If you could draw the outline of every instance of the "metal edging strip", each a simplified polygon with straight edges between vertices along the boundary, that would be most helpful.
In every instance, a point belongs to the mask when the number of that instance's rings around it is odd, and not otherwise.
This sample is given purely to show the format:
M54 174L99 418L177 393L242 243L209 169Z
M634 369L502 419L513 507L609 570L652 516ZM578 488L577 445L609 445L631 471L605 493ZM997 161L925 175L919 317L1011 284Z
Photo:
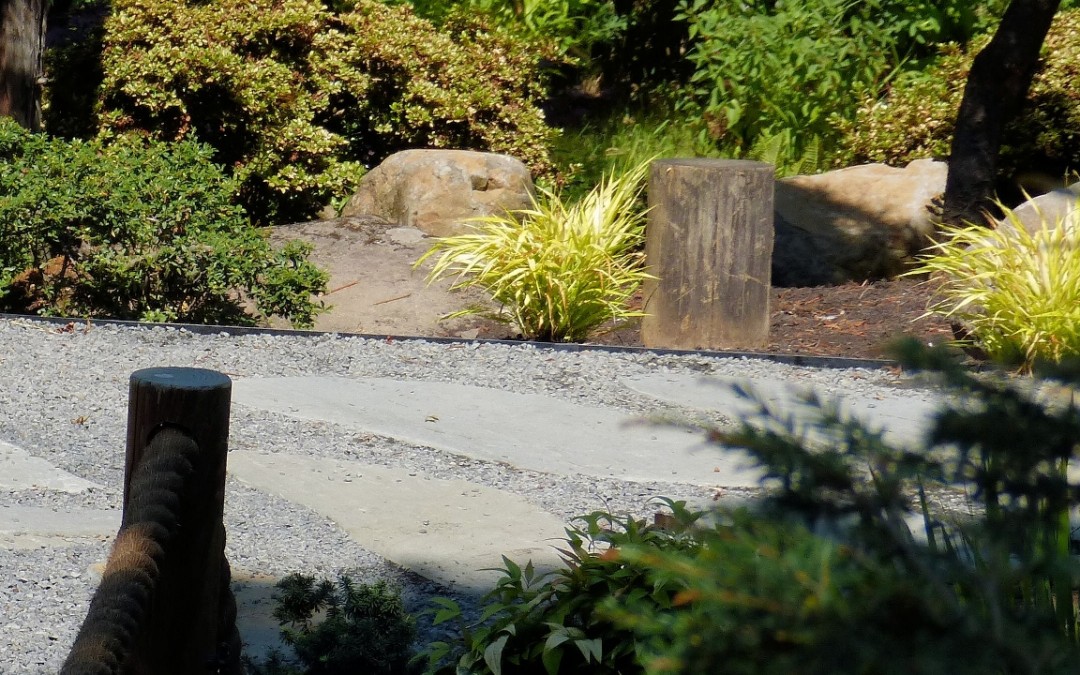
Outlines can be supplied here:
M558 343L500 339L413 336L407 335L352 333L346 332L177 323L152 323L118 319L74 317L53 317L0 313L0 319L34 321L58 325L81 323L139 328L170 328L202 335L226 334L232 336L254 335L312 337L331 335L383 341L391 340L432 342L438 344L489 344L515 346L529 345L539 349L569 352L588 352L595 351L616 353L685 356L698 356L718 358L755 359L796 366L837 369L878 369L899 367L895 360L857 358L745 351L672 349L574 343Z

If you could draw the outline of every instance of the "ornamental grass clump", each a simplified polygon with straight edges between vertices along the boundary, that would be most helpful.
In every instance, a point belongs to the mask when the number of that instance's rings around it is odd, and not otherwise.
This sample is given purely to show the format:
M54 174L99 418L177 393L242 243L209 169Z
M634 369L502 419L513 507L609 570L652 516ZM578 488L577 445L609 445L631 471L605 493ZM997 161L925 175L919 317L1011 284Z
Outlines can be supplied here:
M1038 360L1058 362L1067 357L1080 356L1080 210L1051 222L1039 211L1040 223L1037 230L1029 232L1013 210L1002 207L1006 218L994 229L977 226L946 226L941 229L943 240L931 247L912 274L930 272L943 280L927 313L949 317L962 325L976 345L994 359L1018 364L1027 371Z
M543 199L534 201L532 208L473 220L469 225L475 232L439 239L418 262L417 266L433 255L439 256L429 276L429 282L455 273L460 279L452 288L482 287L503 310L492 317L515 324L525 338L555 342L581 340L604 323L644 315L627 307L627 302L644 279L649 277L643 266L644 212L636 208L648 169L648 161L621 175L610 174L582 199L568 204L555 192L542 190ZM447 318L486 312L472 306Z

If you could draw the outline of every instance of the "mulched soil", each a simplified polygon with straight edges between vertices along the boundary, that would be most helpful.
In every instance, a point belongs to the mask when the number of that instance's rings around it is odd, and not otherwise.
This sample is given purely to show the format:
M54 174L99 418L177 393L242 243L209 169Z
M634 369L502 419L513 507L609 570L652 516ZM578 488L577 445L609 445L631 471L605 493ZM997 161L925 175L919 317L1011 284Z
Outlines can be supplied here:
M899 279L821 287L791 288L774 288L771 295L769 344L764 347L741 347L747 351L873 359L889 358L886 346L900 336L912 336L927 344L940 344L954 337L949 322L939 317L924 317L931 293L929 284L914 278ZM631 325L592 340L602 344L641 346L640 331L637 326ZM730 345L731 350L740 350L740 345Z

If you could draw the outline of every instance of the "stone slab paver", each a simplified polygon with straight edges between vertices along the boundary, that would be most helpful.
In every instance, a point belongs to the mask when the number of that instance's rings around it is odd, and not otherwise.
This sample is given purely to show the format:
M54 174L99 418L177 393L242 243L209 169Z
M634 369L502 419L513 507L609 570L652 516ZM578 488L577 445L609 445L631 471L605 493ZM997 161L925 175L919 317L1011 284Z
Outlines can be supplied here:
M59 468L40 458L30 455L27 451L0 440L0 490L19 491L24 490L43 489L75 494L80 493L92 488L103 488L100 484L76 476Z
M102 539L114 537L121 523L121 510L109 510L81 509L69 511L60 511L41 507L19 506L0 506L0 548L17 549L31 549L46 546L56 547L74 544L87 539Z
M519 563L531 559L539 569L553 569L560 561L554 547L563 543L564 523L558 518L512 494L460 480L434 479L403 470L327 458L235 451L228 458L228 472L244 483L313 509L334 521L363 547L428 578L464 590L489 591L499 573L483 569L501 566L503 554Z
M706 445L699 431L648 423L639 418L620 411L576 404L544 395L530 395L468 385L369 378L314 377L242 378L233 383L233 403L306 419L322 420L476 459L503 462L519 468L560 475L585 475L631 481L656 481L710 486L757 487L761 473L748 467L743 453Z

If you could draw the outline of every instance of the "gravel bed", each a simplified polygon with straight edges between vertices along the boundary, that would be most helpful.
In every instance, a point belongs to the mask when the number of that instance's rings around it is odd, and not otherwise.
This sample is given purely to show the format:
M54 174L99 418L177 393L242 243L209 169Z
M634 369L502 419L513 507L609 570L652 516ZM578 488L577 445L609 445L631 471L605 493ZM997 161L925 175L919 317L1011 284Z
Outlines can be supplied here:
M104 487L75 495L41 491L0 492L0 506L115 509L121 508L128 378L138 368L188 365L222 371L232 377L318 375L464 383L523 393L544 394L576 403L640 413L683 412L622 386L620 379L663 372L746 378L769 378L816 385L829 394L861 397L908 384L904 376L884 370L803 368L756 359L595 351L567 352L526 345L446 344L407 340L391 341L339 336L197 335L179 329L76 324L65 330L53 324L20 319L0 319L0 439ZM698 500L711 498L712 491L689 485L633 483L576 476L554 476L459 456L337 426L233 406L230 448L338 458L413 470L438 478L455 478L507 490L564 519L599 509L642 515L650 513L649 500L659 495ZM96 581L89 568L107 557L108 541L81 541L64 548L0 549L0 673L54 673L63 660L82 619ZM361 580L389 579L405 586L407 603L416 610L434 594L448 593L365 550L327 519L307 509L229 480L226 499L227 553L233 568L271 576L300 571L329 575L348 568ZM927 395L917 387L904 393L913 397Z

